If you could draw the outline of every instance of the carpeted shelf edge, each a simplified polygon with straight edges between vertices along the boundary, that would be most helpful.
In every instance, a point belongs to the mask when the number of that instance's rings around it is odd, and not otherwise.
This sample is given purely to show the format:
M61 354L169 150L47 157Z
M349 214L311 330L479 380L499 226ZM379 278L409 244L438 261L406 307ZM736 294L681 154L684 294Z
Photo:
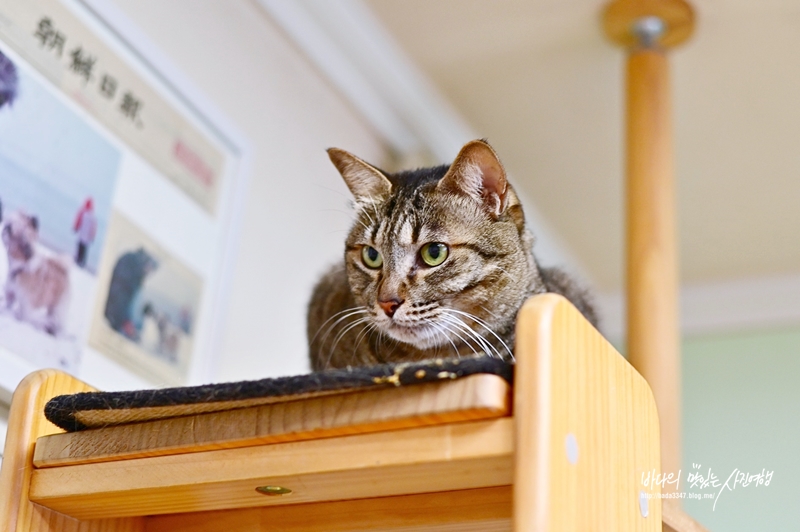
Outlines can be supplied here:
M513 379L513 364L497 359L482 356L457 359L438 359L424 361L332 370L295 376L195 386L118 392L88 392L54 397L45 406L45 417L57 426L70 432L93 428L81 422L78 418L81 412L147 409L151 412L178 406L205 404L206 412L213 411L215 407L208 408L208 403L217 403L220 411L225 409L225 403L272 398L290 400L317 394L361 390L372 387L403 386L463 377L474 374L485 373L497 375L511 383ZM106 422L101 426L107 426L114 423Z

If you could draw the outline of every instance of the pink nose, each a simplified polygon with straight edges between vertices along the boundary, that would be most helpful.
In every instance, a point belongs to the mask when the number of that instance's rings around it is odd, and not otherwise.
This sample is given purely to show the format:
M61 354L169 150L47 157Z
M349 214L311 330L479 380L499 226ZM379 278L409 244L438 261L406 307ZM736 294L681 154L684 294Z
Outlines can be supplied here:
M386 301L380 300L378 301L378 305L382 308L387 316L391 318L399 307L405 300L394 298Z

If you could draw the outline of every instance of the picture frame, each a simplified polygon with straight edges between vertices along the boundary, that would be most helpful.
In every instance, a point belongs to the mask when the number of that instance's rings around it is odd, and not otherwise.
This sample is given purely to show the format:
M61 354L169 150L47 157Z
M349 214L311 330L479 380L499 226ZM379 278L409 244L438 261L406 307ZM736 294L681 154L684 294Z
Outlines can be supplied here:
M63 269L69 303L53 297L50 304L26 313L19 311L20 301L34 297L7 272L0 271L5 288L0 314L0 397L8 396L27 373L45 367L59 367L102 389L121 389L198 383L212 381L219 353L252 152L248 140L114 5L98 0L34 0L23 4L4 0L0 2L0 52L15 65L20 89L9 111L0 108L0 130L4 117L11 127L12 113L30 113L15 122L16 131L31 129L30 153L52 153L50 168L32 171L36 179L7 178L8 212L0 212L4 225L12 219L25 230L25 215L36 218L36 229L28 219L27 230L35 235L29 246L55 270ZM24 105L37 90L68 125L60 129L84 133L55 136L49 145L42 140L53 115L40 117L39 134L32 128L33 104ZM134 256L140 248L150 254L154 267L131 288L120 283L119 263L124 255ZM92 155L104 147L107 161L105 174L87 177L75 155L93 142ZM50 207L56 184L71 183L56 208ZM40 192L14 195L11 191L41 180ZM6 159L28 169L25 157L6 154ZM117 85L112 98L107 86L111 77ZM68 307L63 320L57 320L59 306ZM75 145L70 150L61 146L67 136ZM4 198L4 184L0 178L0 207ZM29 265L25 275L42 274ZM89 72L79 66L93 58ZM174 279L192 279L182 288ZM6 300L9 286L18 298ZM93 237L82 245L80 232ZM53 178L54 174L73 176L69 179ZM27 349L17 343L28 337Z

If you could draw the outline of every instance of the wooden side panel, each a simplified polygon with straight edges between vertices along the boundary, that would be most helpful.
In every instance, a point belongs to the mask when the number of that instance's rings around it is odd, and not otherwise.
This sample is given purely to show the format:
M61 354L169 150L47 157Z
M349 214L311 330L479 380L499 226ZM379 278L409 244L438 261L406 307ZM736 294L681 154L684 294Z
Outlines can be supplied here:
M646 518L639 497L658 497L658 487L642 485L643 475L660 472L658 416L652 394L644 380L577 310L560 295L546 294L531 299L523 307L518 317L514 407L516 455L514 482L514 532L575 531L661 531L661 508L659 498L646 499Z
M293 505L153 517L146 520L146 532L215 532L223 530L227 532L350 532L371 530L428 532L441 531L507 532L511 530L511 487L500 487L403 496Z
M148 515L352 499L511 485L511 465L513 449L513 419L505 417L494 420L468 422L270 445L48 468L34 471L30 496L32 500L77 518L88 519ZM289 496L267 497L256 492L255 487L266 485L286 487L293 491Z
M38 437L61 431L43 417L43 407L49 399L57 395L92 390L89 386L64 373L54 370L43 370L31 374L21 382L14 394L9 417L9 423L0 479L0 530L7 532L143 532L143 523L142 519L126 519L89 522L81 522L33 503L29 499L29 491L33 466L32 461L35 442Z
M708 530L683 511L677 499L664 499L662 506L662 512L663 532L709 532Z
M203 414L47 436L37 441L33 463L37 468L196 452L214 449L242 447L268 443L299 441L412 427L500 417L510 415L509 385L502 377L488 374L476 374L465 378L398 388L390 388L306 399L214 413Z

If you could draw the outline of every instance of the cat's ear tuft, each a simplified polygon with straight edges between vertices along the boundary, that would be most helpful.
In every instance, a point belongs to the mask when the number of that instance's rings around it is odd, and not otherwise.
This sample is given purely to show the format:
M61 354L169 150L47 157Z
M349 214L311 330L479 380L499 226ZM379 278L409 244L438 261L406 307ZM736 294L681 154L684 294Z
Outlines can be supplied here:
M494 149L484 140L475 140L466 144L461 150L445 175L437 186L441 190L451 193L469 196L482 203L484 207L492 216L499 217L507 208L508 188L506 173Z
M378 169L346 151L336 148L329 148L327 152L332 162L342 176L345 182L355 198L356 202L369 202L384 198L390 194L392 186L387 177Z

